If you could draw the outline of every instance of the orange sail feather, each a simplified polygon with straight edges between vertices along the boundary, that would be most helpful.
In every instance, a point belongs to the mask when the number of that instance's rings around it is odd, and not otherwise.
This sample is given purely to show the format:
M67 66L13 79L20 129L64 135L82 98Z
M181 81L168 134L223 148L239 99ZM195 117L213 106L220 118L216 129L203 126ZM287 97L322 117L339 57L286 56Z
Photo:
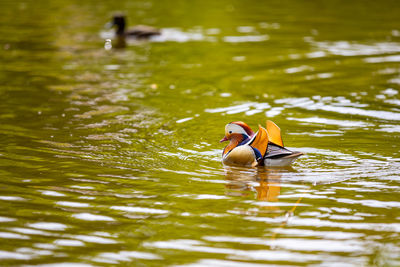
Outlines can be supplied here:
M259 130L254 139L251 143L250 146L259 150L263 158L266 153L268 145L268 139L269 141L267 130L261 126L259 124Z
M281 135L281 131L279 127L273 122L269 120L267 120L266 124L269 140L270 142L282 147L284 147L283 141Z

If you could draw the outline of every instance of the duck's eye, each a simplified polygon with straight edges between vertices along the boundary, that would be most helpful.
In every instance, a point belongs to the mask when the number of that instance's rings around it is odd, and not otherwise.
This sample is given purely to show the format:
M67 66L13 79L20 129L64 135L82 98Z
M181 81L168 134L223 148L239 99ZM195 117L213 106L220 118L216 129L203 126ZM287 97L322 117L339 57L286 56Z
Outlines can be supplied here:
M229 134L232 134L232 131L229 131Z

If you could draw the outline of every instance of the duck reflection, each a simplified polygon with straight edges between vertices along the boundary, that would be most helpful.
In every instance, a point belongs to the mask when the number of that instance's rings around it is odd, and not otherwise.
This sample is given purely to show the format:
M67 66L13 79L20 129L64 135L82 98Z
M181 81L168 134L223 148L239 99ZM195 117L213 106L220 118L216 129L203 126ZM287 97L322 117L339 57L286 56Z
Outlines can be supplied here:
M125 48L126 46L126 40L125 36L121 35L117 35L113 43L113 47L118 49Z
M105 42L104 46L105 50L110 50L114 48L120 49L118 48L125 48L126 46L126 40L124 36L117 36L114 40L108 39L105 40Z
M296 171L292 167L282 168L271 168L269 169L261 167L257 168L248 168L224 166L226 180L229 182L226 185L228 195L247 197L256 193L256 199L260 201L273 202L277 202L281 191L281 178L284 173ZM269 205L264 206L264 208L273 211L279 211L279 206Z

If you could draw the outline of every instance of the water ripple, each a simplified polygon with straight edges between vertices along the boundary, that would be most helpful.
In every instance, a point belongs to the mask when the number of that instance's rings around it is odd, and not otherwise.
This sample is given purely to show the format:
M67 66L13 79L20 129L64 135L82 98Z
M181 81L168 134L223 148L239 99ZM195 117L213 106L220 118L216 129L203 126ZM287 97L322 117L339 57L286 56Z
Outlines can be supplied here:
M0 216L0 223L3 222L11 222L16 220L17 219L6 217Z
M380 208L399 208L400 206L400 202L393 201L389 201L369 200L359 200L340 198L331 198L331 199L341 203L352 204L358 204L369 207ZM365 192L376 192L376 190L369 190ZM355 189L355 191L359 191L359 189Z
M54 244L58 246L76 247L86 246L85 245L82 241L77 240L65 239L58 239L54 241Z
M389 120L400 120L400 113L387 111L362 109L360 108L345 106L337 106L333 103L330 105L321 101L315 101L310 98L306 97L301 99L297 98L287 98L276 100L275 99L275 103L280 104L285 104L285 108L302 108L308 110L319 110L333 112L343 114L352 115L356 115L375 118Z
M91 235L67 235L64 237L68 237L72 239L76 239L85 242L101 244L114 244L118 243L118 242L112 239L102 237Z
M14 227L14 228L9 229L12 231L29 235L35 235L50 236L54 234L46 232L45 231L33 229L27 228Z
M319 124L328 125L335 125L340 127L341 128L356 128L360 127L362 128L374 126L374 124L366 122L361 121L349 120L344 120L330 119L317 117L301 118L288 117L287 119L289 120L293 120L302 122Z
M58 231L62 231L69 227L68 226L64 224L60 223L50 222L39 222L35 223L29 223L28 226L33 228L45 230Z
M166 210L165 210L150 208L139 207L123 206L112 206L109 208L116 210L130 212L134 213L138 213L157 214L166 214L170 212Z
M73 214L72 217L82 220L91 221L116 221L112 218L107 216L94 214L88 213L76 213L78 214Z
M252 42L263 42L269 40L269 36L267 35L246 35L244 36L227 36L223 37L224 42L231 43L235 43Z
M203 238L209 241L218 242L222 242L246 244L254 244L258 245L271 246L275 248L286 249L298 251L314 251L337 252L359 252L365 249L362 242L357 240L346 240L344 243L343 240L338 241L336 240L329 240L327 237L323 240L316 240L283 238L276 240L256 238L231 237L217 236L207 236Z
M363 56L385 54L392 53L396 53L400 52L400 44L396 42L379 42L368 44L359 43L355 42L344 41L328 42L316 42L310 39L310 44L316 47L333 55L348 56Z
M161 260L163 258L158 255L151 253L147 252L131 251L119 251L118 253L110 252L104 252L97 255L95 261L102 262L113 263L117 263L121 261L124 262L129 262L133 259L157 260Z
M9 239L30 239L29 236L12 233L6 232L0 232L0 238Z
M86 203L77 202L63 201L57 201L55 204L57 205L71 207L90 207L90 204Z
M20 253L6 251L0 250L0 259L6 259L23 260L30 260L32 258L31 256Z
M236 257L254 260L264 260L273 261L292 260L298 262L305 262L311 260L317 260L319 256L315 255L298 253L294 252L283 251L253 250L243 250L227 248L221 248L214 246L215 247L208 246L202 242L195 240L170 240L166 241L146 242L144 245L147 247L152 247L162 249L167 249L188 251L197 252L216 254L223 254L230 255L230 257Z

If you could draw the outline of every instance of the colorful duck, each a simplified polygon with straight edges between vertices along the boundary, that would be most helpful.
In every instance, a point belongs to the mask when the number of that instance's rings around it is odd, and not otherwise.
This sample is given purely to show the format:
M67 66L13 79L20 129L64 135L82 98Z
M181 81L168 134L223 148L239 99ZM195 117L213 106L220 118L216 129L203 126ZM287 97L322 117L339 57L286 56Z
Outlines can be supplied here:
M230 143L224 148L222 156L222 163L229 165L256 166L288 166L304 153L299 152L294 152L284 148L280 128L272 121L268 120L266 124L266 129L259 125L259 130L256 134L252 130L246 123L239 121L231 122L225 126L225 137L219 142L230 141Z

